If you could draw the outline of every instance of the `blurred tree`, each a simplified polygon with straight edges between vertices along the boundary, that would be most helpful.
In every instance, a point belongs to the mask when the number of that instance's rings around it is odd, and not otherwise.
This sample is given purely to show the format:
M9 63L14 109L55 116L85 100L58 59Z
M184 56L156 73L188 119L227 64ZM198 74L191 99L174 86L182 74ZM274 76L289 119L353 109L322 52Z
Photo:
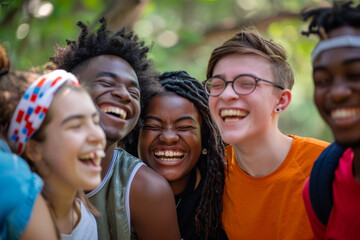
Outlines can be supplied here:
M208 0L181 0L177 1L159 0L52 0L0 0L0 41L8 51L14 67L18 69L26 69L45 64L53 53L54 44L65 45L65 39L76 39L79 33L79 29L76 25L77 21L81 20L89 24L95 29L98 25L98 20L102 15L107 17L109 30L115 31L123 27L133 28L137 34L149 44L154 44L150 55L159 71L178 70L185 70L200 81L204 80L207 63L212 49L219 45L237 32L242 27L253 25L267 38L281 43L289 53L291 63L296 75L296 82L293 91L293 100L290 108L280 117L280 126L284 133L315 137L332 141L332 136L327 128L320 118L312 101L312 85L311 75L310 54L316 42L313 38L307 38L300 35L300 31L306 26L299 20L299 11L308 6L329 5L330 0Z

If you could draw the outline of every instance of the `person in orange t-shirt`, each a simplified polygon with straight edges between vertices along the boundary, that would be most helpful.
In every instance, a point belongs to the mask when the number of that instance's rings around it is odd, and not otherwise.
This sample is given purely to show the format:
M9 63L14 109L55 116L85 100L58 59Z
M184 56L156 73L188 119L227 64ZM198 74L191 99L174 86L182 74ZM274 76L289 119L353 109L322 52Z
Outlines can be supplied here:
M289 105L291 101L291 89L294 83L294 75L288 62L285 50L278 44L264 39L253 29L247 29L240 32L213 51L209 61L207 72L207 79L204 83L206 90L210 97L209 104L211 115L219 129L224 142L228 144L226 151L228 163L226 171L222 216L224 228L229 239L290 239L313 239L313 235L302 198L302 190L305 180L309 175L314 162L323 150L329 143L316 139L282 134L278 127L278 117Z

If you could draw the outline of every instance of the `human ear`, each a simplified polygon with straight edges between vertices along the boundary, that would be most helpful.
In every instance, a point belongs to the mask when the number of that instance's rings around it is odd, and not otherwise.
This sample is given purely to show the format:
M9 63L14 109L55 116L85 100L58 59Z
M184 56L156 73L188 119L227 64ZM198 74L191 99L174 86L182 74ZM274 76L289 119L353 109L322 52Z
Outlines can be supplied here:
M42 157L40 143L34 140L30 139L27 143L25 147L24 153L27 158L31 161L35 163L40 162L42 159Z
M274 109L274 111L277 113L281 113L279 112L285 111L285 110L289 105L291 101L292 97L291 91L288 89L284 89L286 90L282 90L277 103Z

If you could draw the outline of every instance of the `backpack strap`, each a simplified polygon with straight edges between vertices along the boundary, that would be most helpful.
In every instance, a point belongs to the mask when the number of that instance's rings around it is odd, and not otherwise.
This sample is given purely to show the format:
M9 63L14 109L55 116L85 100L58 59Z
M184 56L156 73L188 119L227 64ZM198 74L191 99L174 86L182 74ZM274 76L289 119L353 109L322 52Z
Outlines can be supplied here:
M310 201L314 211L320 222L326 226L332 209L333 203L333 199L332 184L334 179L335 171L339 163L339 160L342 156L346 148L340 145L336 142L334 142L326 148L320 155L314 163L310 176L309 189Z

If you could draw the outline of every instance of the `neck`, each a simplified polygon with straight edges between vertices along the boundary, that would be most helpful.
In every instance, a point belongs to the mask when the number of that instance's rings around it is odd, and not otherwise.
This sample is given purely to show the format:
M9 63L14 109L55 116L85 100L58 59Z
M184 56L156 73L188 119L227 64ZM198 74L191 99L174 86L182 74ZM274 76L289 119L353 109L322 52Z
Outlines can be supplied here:
M169 183L173 191L174 195L176 195L182 193L185 189L189 181L190 177L190 173L181 178L174 181L169 181Z
M70 234L75 226L76 221L77 223L78 216L75 209L75 198L76 192L71 193L63 191L50 191L55 188L51 188L45 185L43 190L43 194L50 204L50 208L55 220L56 224L59 229L60 233L65 234Z
M192 173L192 171L191 171L186 175L182 177L182 178L175 181L169 181L169 183L173 191L174 195L177 195L183 192L188 184ZM196 167L195 172L196 170L196 175L195 190L198 185L201 179L201 175L199 170Z
M237 144L233 144L233 147L237 163L242 170L249 175L253 177L260 177L265 176L271 173L277 169L282 163L285 159L290 149L292 142L292 138L282 134L279 130L277 133L273 134L268 137L261 136L261 139L257 138L257 139L250 140L250 139L243 143Z

